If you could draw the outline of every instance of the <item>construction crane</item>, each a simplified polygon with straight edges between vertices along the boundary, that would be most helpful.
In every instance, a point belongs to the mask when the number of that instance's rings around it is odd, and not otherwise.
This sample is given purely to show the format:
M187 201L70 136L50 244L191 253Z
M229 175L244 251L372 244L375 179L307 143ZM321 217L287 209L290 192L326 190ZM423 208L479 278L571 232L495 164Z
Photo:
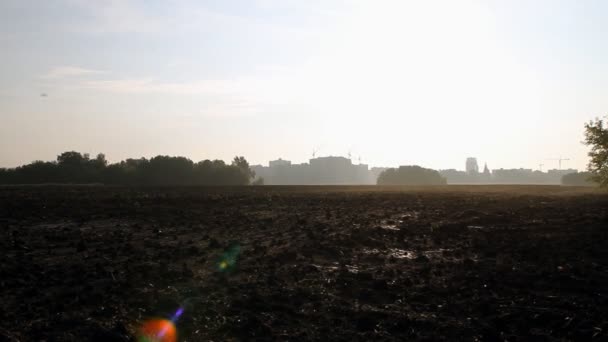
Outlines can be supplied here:
M559 170L563 169L561 167L561 162L563 161L567 161L571 159L567 158L562 158L560 155L560 158L547 159L550 160L556 160L558 161L559 169Z

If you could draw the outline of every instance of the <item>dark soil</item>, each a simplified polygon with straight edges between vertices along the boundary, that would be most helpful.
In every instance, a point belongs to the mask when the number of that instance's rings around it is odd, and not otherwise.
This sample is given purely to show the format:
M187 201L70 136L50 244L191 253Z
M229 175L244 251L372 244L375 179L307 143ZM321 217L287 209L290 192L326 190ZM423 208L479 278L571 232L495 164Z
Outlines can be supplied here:
M180 306L186 310L177 323L180 341L292 340L470 340L547 341L608 339L608 195L583 189L552 187L449 187L429 188L293 187L201 188L48 187L0 187L0 248L3 258L0 267L0 341L134 341L139 325L147 318L170 317ZM221 270L216 266L223 252L237 245L241 247L235 267Z

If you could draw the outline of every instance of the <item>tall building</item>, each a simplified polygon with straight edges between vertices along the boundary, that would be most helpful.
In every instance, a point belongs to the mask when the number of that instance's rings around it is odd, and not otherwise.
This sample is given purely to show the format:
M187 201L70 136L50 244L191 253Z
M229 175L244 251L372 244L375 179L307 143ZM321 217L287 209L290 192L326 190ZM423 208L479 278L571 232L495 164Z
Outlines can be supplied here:
M466 159L466 172L470 174L475 174L479 173L479 169L477 161L477 159L472 157L470 157Z
M487 163L484 163L484 167L483 174L487 176L491 175L490 174L490 171L487 166Z
M318 157L309 160L311 174L312 178L316 184L353 184L354 168L350 159L343 157L326 156L328 157Z

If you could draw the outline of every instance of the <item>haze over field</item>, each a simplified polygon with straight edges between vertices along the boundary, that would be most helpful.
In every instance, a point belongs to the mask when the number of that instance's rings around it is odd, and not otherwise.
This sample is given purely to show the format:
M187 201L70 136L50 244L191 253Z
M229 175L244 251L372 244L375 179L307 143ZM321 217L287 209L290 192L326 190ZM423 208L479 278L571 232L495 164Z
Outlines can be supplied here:
M473 155L493 168L537 167L542 162L547 170L558 166L547 158L571 158L561 166L583 170L587 162L582 123L608 112L608 46L605 41L608 31L608 3L604 1L289 1L274 0L236 1L29 1L1 1L0 7L0 167L14 167L36 159L53 160L59 151L103 151L111 162L135 156L182 155L195 160L246 156L252 165L281 157L297 162L307 161L316 147L321 155L352 155L373 166L417 164L436 169L463 168L463 159Z

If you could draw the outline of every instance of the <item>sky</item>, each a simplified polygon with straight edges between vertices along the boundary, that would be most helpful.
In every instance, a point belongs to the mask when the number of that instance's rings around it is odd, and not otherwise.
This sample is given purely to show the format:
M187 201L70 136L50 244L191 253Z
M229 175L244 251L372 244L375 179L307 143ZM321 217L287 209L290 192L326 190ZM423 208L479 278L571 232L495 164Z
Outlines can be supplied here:
M600 0L409 1L405 0L258 0L176 1L2 0L0 10L0 167L12 167L38 160L54 160L60 152L74 150L94 155L102 151L112 163L126 158L181 154L196 161L207 159L231 160L235 155L245 156L253 165L279 158L306 163L315 150L318 156L343 155L373 166L419 165L437 169L464 169L466 157L475 157L490 168L558 168L557 158L566 158L561 167L585 169L588 148L582 144L585 122L608 114L608 2Z

